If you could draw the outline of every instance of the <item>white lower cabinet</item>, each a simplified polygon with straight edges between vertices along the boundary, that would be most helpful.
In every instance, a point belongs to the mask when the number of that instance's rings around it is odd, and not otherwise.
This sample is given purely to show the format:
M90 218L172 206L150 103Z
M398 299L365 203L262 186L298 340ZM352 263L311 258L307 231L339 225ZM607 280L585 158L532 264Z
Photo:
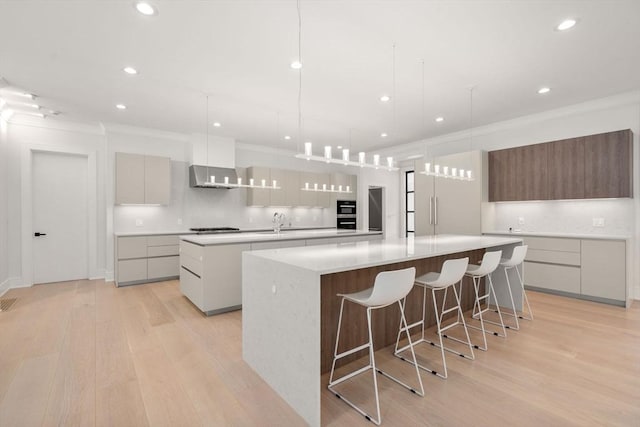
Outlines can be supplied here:
M360 236L340 236L318 239L297 239L282 241L266 241L236 244L226 244L203 246L185 241L180 241L180 288L182 293L202 312L209 315L240 309L242 302L242 252L252 250L262 250L298 247L307 245L348 242L381 239L382 235L362 235Z
M626 299L626 246L625 241L582 240L582 294L602 298L623 301Z
M115 246L116 272L115 277L117 286L123 286L156 281L174 279L179 277L179 235L149 235L147 236L117 236Z
M526 236L522 239L528 247L527 255L524 264L524 281L526 286L549 291L569 294L587 299L619 305L626 305L627 295L627 260L626 241L620 240L537 237Z
M208 315L239 309L242 301L241 284L242 270L241 266L242 252L252 249L249 243L243 244L215 245L203 247L189 242L180 241L180 287L183 294L202 311Z

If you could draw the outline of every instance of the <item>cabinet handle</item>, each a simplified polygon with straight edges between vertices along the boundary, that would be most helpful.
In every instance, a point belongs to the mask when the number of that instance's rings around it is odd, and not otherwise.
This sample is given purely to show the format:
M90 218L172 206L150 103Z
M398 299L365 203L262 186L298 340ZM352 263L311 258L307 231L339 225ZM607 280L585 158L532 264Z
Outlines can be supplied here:
M429 220L430 225L433 225L433 196L430 196L429 203Z
M436 226L438 223L438 200L437 196L434 196L434 222Z

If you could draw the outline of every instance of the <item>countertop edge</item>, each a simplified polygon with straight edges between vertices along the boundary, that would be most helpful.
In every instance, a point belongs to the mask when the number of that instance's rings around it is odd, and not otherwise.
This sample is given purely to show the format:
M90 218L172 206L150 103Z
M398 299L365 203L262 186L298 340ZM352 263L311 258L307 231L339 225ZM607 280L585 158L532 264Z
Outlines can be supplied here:
M382 231L363 231L358 230L354 231L349 231L332 234L300 235L284 233L280 234L265 234L264 237L258 238L254 236L242 236L243 233L233 233L233 238L230 237L224 240L203 242L198 240L202 238L215 238L215 236L209 235L187 235L179 237L183 241L191 243L200 246L211 246L237 244L252 243L258 243L279 241L308 240L334 238L357 236L382 235ZM298 231L303 232L306 230L299 230ZM309 229L309 231L314 230L318 229Z

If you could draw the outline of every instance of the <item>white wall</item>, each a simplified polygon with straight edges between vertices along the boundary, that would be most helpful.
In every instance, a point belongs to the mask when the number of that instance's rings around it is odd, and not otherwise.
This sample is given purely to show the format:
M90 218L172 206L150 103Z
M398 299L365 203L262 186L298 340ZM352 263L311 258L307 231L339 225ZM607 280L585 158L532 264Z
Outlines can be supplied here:
M0 297L9 287L8 250L8 183L8 153L7 130L8 124L0 117Z

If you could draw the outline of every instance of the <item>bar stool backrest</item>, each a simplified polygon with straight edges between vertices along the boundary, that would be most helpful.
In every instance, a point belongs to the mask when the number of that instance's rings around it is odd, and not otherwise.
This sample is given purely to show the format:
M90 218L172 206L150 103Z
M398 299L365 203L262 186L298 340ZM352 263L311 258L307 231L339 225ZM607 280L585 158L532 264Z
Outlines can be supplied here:
M431 286L437 288L441 288L449 286L459 282L463 277L466 272L469 260L469 257L446 260L443 264L440 274L436 280L428 283Z
M526 256L528 245L522 245L520 246L516 246L513 251L511 258L505 262L502 263L503 266L508 267L512 267L521 264L524 260Z
M496 270L501 260L502 255L502 251L500 249L499 251L485 252L481 264L478 269L473 272L473 275L478 276L484 276L491 273Z
M373 290L367 301L367 305L372 306L382 306L390 304L403 299L410 291L414 284L416 272L415 266L405 269L381 272L377 275L374 282Z

